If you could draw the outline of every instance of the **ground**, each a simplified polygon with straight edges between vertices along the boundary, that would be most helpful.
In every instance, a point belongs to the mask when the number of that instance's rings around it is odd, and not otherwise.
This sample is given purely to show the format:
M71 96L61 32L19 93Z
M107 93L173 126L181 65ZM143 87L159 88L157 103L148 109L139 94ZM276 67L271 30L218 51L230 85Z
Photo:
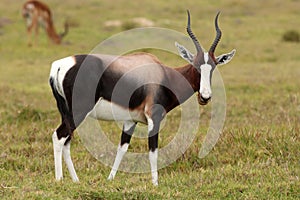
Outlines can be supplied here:
M52 10L57 31L62 31L64 21L68 20L72 26L62 45L58 46L49 44L43 31L41 30L38 44L28 48L25 26L20 10L24 1L15 1L3 0L0 6L0 81L0 199L7 199L300 199L300 167L299 163L300 153L300 93L299 42L285 42L281 37L289 30L299 32L300 0L267 0L263 2L242 0L212 1L153 1L147 0L140 3L133 1L123 1L93 0L85 1L71 0L61 1L57 0L47 1ZM106 181L110 169L91 156L76 133L71 148L74 163L81 183L73 183L64 165L64 181L55 182L52 142L50 137L60 121L58 112L48 84L50 65L54 60L74 54L89 53L96 45L110 36L125 30L139 26L132 22L133 18L143 17L152 21L155 26L176 30L185 34L186 18L186 8L191 10L193 30L204 47L208 49L214 38L213 18L220 9L220 26L223 32L221 42L216 51L217 55L237 49L237 53L230 63L219 68L225 85L227 102L225 125L220 139L209 155L202 159L198 158L198 153L209 125L211 105L201 108L201 125L191 146L178 160L167 167L159 170L159 187L151 186L151 173L137 174L119 172L113 182ZM170 114L169 120L160 136L160 147L168 143L174 135L172 131L180 119L180 114L176 111ZM149 49L145 51L153 53L164 63L171 66L179 66L186 63L180 57L163 51ZM121 130L114 124L101 122L109 138L117 145ZM145 152L147 148L146 140L133 138L129 151L136 152ZM123 21L121 26L107 28L104 24L110 20Z

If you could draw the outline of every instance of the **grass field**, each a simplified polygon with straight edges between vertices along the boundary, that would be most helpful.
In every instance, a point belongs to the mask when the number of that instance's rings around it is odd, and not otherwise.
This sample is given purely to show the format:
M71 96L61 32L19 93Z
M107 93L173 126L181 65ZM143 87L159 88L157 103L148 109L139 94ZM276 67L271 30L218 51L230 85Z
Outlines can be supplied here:
M300 31L300 0L275 0L257 1L239 0L165 1L161 0L127 1L91 0L87 1L71 0L60 1L56 0L46 1L53 11L57 32L62 30L64 21L68 19L73 25L62 46L49 45L44 32L40 29L40 39L38 45L28 48L25 24L19 12L24 1L2 0L0 6L0 187L0 199L300 199L300 59L299 42L284 42L281 36L288 30ZM60 182L55 182L52 142L51 136L60 121L59 114L48 83L50 64L54 60L74 54L89 53L96 45L110 36L130 27L136 27L130 20L136 17L144 17L153 21L155 26L172 29L185 33L186 19L186 9L190 9L192 16L192 26L202 45L208 49L215 35L213 21L216 12L221 9L220 24L223 34L221 42L215 53L222 54L236 48L238 52L230 63L220 69L226 89L227 103L227 114L223 133L217 144L207 157L198 159L198 152L209 124L211 106L201 108L202 117L201 126L192 145L177 161L165 168L159 170L159 187L151 186L151 173L137 174L119 172L113 182L105 180L111 170L90 155L76 133L71 148L73 161L81 183L73 183L65 167L64 180ZM181 59L160 51L154 51L157 57L168 65L180 66L186 63ZM112 134L111 139L117 144L121 131L113 125L104 122L103 126ZM147 149L146 141L134 138L129 151L142 151ZM161 146L172 137L172 125L168 125L160 137ZM108 20L120 20L126 25L107 29L103 24ZM176 112L170 114L176 124Z

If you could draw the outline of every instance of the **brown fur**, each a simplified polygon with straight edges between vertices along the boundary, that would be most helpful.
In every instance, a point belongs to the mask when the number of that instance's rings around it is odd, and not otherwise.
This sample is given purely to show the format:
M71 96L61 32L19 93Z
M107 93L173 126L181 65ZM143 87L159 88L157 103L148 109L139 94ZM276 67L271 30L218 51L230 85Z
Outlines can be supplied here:
M49 39L55 44L60 44L62 40L62 37L67 34L68 30L68 26L69 25L65 24L65 32L62 34L57 34L53 23L52 14L50 8L45 4L39 1L35 0L30 0L23 4L22 12L23 18L27 20L27 24L28 42L29 47L32 43L31 38L32 31L34 28L36 38L35 43L36 43L38 36L38 30L39 26L40 26L45 29L46 32Z

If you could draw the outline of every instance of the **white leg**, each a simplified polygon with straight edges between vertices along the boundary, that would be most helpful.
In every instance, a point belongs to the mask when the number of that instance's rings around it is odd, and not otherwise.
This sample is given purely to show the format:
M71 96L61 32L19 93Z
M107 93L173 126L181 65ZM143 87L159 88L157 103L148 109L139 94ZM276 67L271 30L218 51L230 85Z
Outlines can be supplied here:
M62 167L62 153L64 144L68 137L64 138L58 139L56 131L55 131L52 136L53 146L54 152L55 170L55 176L56 180L61 180L63 178Z
M153 139L157 141L158 138L154 139L153 137L155 136L152 134L158 134L159 127L160 126L156 124L156 126L157 132L155 129L154 123L152 119L147 115L146 116L148 124L149 141L149 145L150 149L156 149L153 151L149 150L149 158L151 170L152 180L153 185L156 186L158 185L158 179L157 164L158 154L158 150L157 146L153 145ZM150 138L151 136L152 138ZM151 139L151 141L149 140Z
M154 152L150 151L149 152L149 157L151 170L152 180L153 185L157 186L158 184L158 179L157 164L158 153L158 149L157 150L156 148Z
M71 159L70 150L70 141L69 143L63 146L63 156L68 169L71 177L74 182L79 182L79 180L76 173L73 163Z
M113 180L115 176L121 161L124 155L127 151L129 144L127 143L126 143L121 146L120 144L118 147L117 153L112 169L108 178L108 180Z

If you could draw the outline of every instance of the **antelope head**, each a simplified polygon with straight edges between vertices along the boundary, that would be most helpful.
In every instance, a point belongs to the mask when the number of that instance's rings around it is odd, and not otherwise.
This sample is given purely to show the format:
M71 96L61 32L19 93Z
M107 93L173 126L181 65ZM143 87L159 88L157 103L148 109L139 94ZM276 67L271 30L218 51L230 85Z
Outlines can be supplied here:
M210 48L208 52L205 52L202 48L196 37L193 33L190 26L190 14L187 10L188 18L187 27L187 31L195 46L197 51L196 55L193 54L184 47L176 42L175 44L178 49L180 56L190 63L192 66L196 68L200 76L200 85L198 93L198 98L199 104L204 105L208 103L211 98L212 94L211 85L212 76L213 72L217 65L222 65L228 63L232 59L235 54L236 50L233 50L229 53L225 54L215 57L215 50L221 38L222 33L218 25L218 19L220 12L218 12L215 18L215 23L216 35L215 39Z

